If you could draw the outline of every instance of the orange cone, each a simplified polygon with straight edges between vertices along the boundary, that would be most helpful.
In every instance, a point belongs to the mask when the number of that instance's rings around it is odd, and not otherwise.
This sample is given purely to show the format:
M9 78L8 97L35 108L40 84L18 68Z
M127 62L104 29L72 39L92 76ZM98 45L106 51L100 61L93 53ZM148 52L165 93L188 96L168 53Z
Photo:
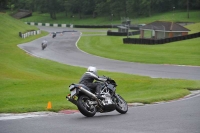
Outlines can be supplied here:
M47 105L47 109L51 109L52 107L52 105L50 101L49 101Z

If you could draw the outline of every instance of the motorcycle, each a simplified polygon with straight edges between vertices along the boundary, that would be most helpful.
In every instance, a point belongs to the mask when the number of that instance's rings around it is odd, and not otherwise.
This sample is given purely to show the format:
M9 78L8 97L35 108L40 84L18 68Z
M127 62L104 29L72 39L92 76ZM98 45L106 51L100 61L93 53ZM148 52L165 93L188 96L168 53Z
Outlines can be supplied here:
M77 84L73 83L69 86L70 94L66 96L67 100L74 104L78 107L78 109L84 116L88 117L92 117L98 112L102 113L114 111L115 110L120 113L123 114L127 113L128 109L128 107L127 103L120 95L116 93L116 86L117 86L116 82L112 79L108 77L103 76L103 78L106 78L106 81L97 81L95 82L100 82L102 86L101 91L101 99L98 99L96 95L95 94L94 90L92 90L86 86L82 84Z
M47 46L47 44L42 43L41 46L42 46L42 50L44 50Z

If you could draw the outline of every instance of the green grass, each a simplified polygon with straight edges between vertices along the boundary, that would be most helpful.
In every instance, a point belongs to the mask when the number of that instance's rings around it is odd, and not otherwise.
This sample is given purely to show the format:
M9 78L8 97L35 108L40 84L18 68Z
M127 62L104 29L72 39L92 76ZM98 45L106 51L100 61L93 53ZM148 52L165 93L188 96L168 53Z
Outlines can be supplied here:
M76 17L72 18L71 19L70 15L67 16L63 13L57 13L57 18L56 20L52 20L47 13L43 14L42 14L35 12L34 12L32 17L22 19L23 21L30 22L40 22L44 23L46 22L50 23L69 24L89 25L94 25L113 24L121 24L121 17L117 17L117 16L113 18L113 22L109 17L102 16L98 16L97 18L92 18L92 16L83 16L83 19L79 19L78 15L73 15ZM196 10L198 11L190 11L190 17L188 20L187 16L187 12L185 11L180 11L161 13L155 14L150 17L135 17L129 16L132 22L130 23L134 24L145 23L149 23L158 20L168 21L181 22L200 22L200 18L199 13L200 15L200 10ZM122 17L124 17L123 15Z
M188 20L187 16L187 12L185 11L179 11L171 12L161 13L153 15L150 17L144 17L132 19L135 20L137 22L138 20L138 23L150 23L157 20L164 21L182 22L200 22L200 18L199 13L200 15L200 10L196 11L191 11L190 13L190 17Z
M189 33L190 34L200 32L200 23L196 23L194 24L186 25L185 27L191 30Z
M168 64L189 65L200 66L200 45L199 47L200 38L191 39L182 41L179 41L162 45L141 45L127 44L123 44L123 37L97 36L83 36L78 43L78 47L83 50L89 53L100 56L108 58L110 58L118 60L122 60L132 62L148 63L161 64ZM191 28L191 33L196 32L200 32L200 23L196 23L196 24L189 25L187 26L190 30Z
M1 38L0 41L0 113L7 112L17 113L22 112L42 111L46 110L47 105L48 101L52 101L52 111L58 111L64 109L77 109L76 107L65 99L65 97L69 92L68 88L69 84L78 82L81 75L85 72L85 68L75 67L58 63L52 61L31 56L20 49L16 46L19 44L31 41L40 37L49 34L45 32L39 35L33 36L23 39L18 36L18 31L24 31L37 28L32 26L26 25L20 21L14 19L10 17L5 14L0 14L0 20L5 20L0 22L0 31L4 31L0 33ZM118 73L107 72L103 71L99 71L99 75L106 75L116 80L118 85L117 92L125 98L128 102L136 102L151 103L159 101L167 101L173 99L177 99L186 95L190 93L187 89L200 89L200 81L190 80L157 79L154 79L147 77L133 75ZM107 45L110 46L109 42Z

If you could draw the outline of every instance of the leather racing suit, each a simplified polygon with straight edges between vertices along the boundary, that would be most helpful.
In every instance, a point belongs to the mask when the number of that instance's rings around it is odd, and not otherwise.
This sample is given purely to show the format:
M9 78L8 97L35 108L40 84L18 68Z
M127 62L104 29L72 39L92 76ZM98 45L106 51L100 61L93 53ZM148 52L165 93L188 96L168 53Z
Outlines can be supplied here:
M81 84L83 84L91 89L96 90L97 97L98 96L100 96L101 87L101 83L95 82L93 81L95 80L102 81L106 81L106 79L104 78L99 77L98 75L92 72L85 72L81 78L79 82Z

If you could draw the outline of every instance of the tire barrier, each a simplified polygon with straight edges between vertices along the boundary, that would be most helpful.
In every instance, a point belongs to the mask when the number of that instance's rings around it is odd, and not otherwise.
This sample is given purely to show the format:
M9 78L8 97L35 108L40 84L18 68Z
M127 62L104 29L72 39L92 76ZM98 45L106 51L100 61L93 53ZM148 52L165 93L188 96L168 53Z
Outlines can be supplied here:
M66 25L68 24L57 24L45 23L31 22L25 22L25 24L36 26L46 26L59 27L70 27L71 25L72 24Z
M26 33L19 32L19 36L22 38L26 38L30 36L40 34L42 32L39 30L31 30L33 31L24 32Z
M56 24L46 23L32 22L24 22L29 25L42 26L48 26L59 27L63 27L78 28L117 28L118 26L122 26L117 24L109 25L80 25L66 24ZM139 27L131 25L130 24L130 29L135 30L139 30Z
M58 24L44 23L30 22L24 22L29 25L33 25L38 26L36 25L41 26L48 26L59 27L63 27L78 28L112 28L117 26L115 25L80 25L66 24Z
M33 29L32 31L24 32L26 33L19 32L19 36L22 38L26 38L30 36L39 34L42 32L40 30L36 30L34 31ZM66 30L61 32L57 32L55 33L61 34L62 33L63 34L65 32L78 32L74 30Z
M172 42L184 40L196 38L200 37L200 32L196 33L183 36L179 36L170 38L160 39L156 40L150 39L134 38L124 38L123 41L124 44L145 44L150 45L161 44L170 43Z
M74 25L75 28L117 28L113 25Z
M128 36L126 35L130 36L135 35L139 35L140 33L140 31L136 31L130 32L126 33L128 32L113 32L109 30L107 32L107 36Z

